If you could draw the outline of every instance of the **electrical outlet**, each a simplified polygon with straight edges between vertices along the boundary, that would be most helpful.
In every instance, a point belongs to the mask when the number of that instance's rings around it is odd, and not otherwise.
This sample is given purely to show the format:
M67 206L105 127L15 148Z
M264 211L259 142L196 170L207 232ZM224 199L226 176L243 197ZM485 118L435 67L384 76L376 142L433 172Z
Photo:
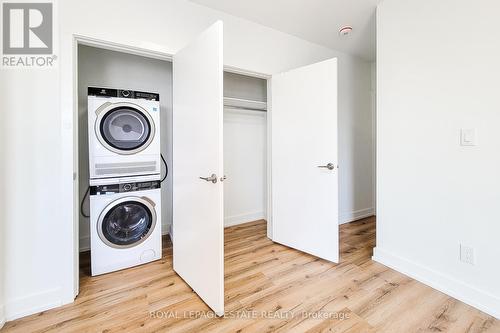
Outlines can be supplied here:
M471 247L461 244L460 245L460 260L465 263L472 265L474 265L475 264L474 249Z

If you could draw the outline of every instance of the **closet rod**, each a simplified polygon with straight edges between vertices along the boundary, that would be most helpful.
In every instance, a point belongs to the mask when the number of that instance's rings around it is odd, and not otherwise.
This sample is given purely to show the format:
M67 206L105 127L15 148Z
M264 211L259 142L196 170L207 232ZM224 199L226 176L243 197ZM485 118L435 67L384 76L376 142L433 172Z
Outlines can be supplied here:
M267 112L267 109L262 109L254 108L244 107L229 105L224 105L224 108L240 110L254 111L263 112Z

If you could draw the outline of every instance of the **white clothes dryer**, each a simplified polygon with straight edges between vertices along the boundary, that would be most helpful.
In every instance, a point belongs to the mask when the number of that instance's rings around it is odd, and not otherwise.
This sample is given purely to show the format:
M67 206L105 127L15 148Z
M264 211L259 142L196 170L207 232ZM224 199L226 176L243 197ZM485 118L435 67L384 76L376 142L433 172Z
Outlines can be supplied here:
M91 184L94 179L142 175L156 175L159 180L161 170L160 147L160 103L158 94L127 90L88 87L88 128L89 150L89 171Z

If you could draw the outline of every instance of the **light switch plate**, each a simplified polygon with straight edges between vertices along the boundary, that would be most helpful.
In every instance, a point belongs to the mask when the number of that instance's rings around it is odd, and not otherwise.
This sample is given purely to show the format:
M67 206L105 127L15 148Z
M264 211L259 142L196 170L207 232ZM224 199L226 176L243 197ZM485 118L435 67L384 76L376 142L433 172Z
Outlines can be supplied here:
M461 146L475 146L476 144L476 130L474 129L461 129L460 134L460 142Z

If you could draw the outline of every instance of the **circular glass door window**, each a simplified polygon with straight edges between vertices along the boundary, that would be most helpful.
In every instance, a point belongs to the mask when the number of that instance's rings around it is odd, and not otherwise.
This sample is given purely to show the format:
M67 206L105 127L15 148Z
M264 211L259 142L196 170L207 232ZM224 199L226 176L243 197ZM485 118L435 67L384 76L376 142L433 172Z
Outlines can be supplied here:
M98 223L98 231L101 238L105 243L112 247L125 248L134 246L145 240L149 235L153 231L156 219L153 207L148 207L149 203L132 200L125 201L120 200L120 202L113 203Z
M146 148L150 141L153 131L152 126L147 116L139 110L129 106L120 106L112 109L103 116L100 122L100 133L105 143L115 151L132 152L136 152Z

